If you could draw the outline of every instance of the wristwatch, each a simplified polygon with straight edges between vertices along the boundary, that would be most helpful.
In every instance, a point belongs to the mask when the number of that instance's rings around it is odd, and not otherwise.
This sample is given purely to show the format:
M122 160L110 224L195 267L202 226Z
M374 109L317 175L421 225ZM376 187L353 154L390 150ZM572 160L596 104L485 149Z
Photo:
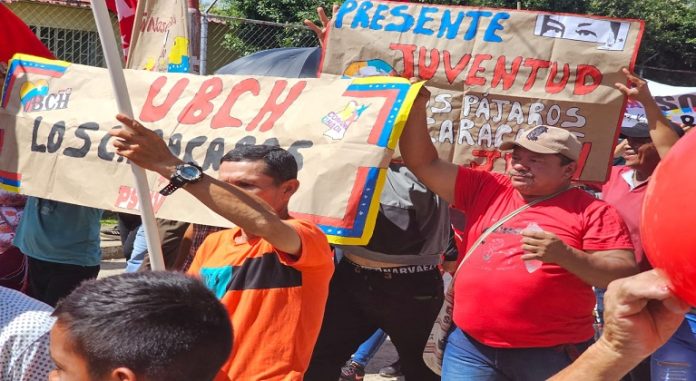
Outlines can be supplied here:
M203 171L201 167L191 162L177 165L174 174L171 176L169 184L159 191L160 194L167 196L171 194L178 189L189 183L194 183L200 180L203 175Z

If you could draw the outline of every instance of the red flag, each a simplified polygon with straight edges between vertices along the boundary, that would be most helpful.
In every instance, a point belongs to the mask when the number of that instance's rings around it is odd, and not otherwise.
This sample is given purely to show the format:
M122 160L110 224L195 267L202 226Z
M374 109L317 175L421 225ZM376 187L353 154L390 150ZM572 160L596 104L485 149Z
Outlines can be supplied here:
M0 25L2 25L0 36L0 62L7 62L16 53L24 53L51 59L55 59L53 55L42 43L23 21L10 10L0 3Z
M134 20L137 4L137 0L106 0L107 8L118 15L119 25L121 36L122 47L124 55L124 59L128 54L128 50L130 45Z

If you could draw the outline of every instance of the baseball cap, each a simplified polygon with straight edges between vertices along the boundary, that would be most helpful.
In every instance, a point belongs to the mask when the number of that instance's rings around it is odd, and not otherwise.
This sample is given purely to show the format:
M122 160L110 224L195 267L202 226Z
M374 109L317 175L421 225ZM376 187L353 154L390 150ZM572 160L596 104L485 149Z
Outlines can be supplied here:
M625 138L629 137L632 138L650 138L649 127L647 123L639 122L632 126L621 126L620 137ZM670 122L669 124L671 129L680 137L684 135L684 130L678 126L674 123Z
M577 161L580 155L582 144L577 137L565 129L561 128L544 125L539 125L523 132L516 140L505 142L500 146L500 150L508 150L517 146L525 148L533 152L543 154L560 154L572 160Z

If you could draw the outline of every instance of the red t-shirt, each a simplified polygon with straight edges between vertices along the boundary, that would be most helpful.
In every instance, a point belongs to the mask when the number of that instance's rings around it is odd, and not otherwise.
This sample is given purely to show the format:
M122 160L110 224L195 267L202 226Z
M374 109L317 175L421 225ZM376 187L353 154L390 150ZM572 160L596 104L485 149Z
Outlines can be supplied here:
M615 208L627 226L635 249L635 258L641 270L645 271L651 268L649 261L645 258L640 236L640 221L643 202L647 187L647 181L641 184L632 189L624 176L632 176L631 168L624 166L616 166L612 167L611 174L608 181L602 186L602 199Z
M580 189L572 189L523 211L490 234L463 265L456 279L453 318L456 325L479 342L492 347L507 348L545 347L586 341L593 336L593 309L595 298L591 286L560 266L546 263L537 271L529 274L522 259L521 232L531 223L536 223L545 231L553 233L570 246L585 251L598 251L616 249L632 249L631 241L626 227L614 209ZM526 203L511 185L508 176L461 167L456 180L454 207L463 211L467 217L467 247L473 244L484 230Z

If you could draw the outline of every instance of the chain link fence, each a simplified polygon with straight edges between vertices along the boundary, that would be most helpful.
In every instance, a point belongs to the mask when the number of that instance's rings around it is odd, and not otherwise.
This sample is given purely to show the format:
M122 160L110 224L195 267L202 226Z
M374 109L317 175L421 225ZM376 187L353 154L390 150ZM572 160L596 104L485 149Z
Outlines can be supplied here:
M105 62L98 34L90 6L89 0L77 0L63 1L57 0L49 1L35 1L29 0L19 1L15 0L11 2L1 2L26 23L48 49L59 59L74 63L105 67ZM118 22L116 16L112 14L111 19L116 36L119 36ZM120 47L120 40L117 41Z
M28 25L41 40L59 59L74 63L104 67L105 63L89 0L14 0L10 2L0 0ZM284 24L219 15L201 15L201 23L195 23L197 33L200 26L207 21L207 38L206 73L210 74L219 68L240 57L262 50L283 47L303 47L318 46L319 42L313 32L302 24ZM112 13L111 17L116 37L120 35L117 18ZM198 40L201 34L195 33L191 37Z
M230 62L240 57L262 50L284 47L307 47L318 46L319 42L313 31L302 24L285 24L216 15L202 16L202 23L207 22L207 42L206 73L211 73Z
M105 67L98 34L94 23L89 0L0 0L4 4L23 20L41 40L59 59L80 64ZM228 63L240 57L261 50L282 47L297 47L318 46L318 42L313 32L302 24L283 24L218 15L202 16L201 22L195 24L191 38L198 42L200 37L199 29L207 21L207 36L206 73L211 73ZM674 85L689 86L696 85L696 73L688 70L677 70L638 65L637 70L647 77L662 82ZM116 36L120 35L116 16L112 14L111 18ZM194 60L196 68L199 60Z

